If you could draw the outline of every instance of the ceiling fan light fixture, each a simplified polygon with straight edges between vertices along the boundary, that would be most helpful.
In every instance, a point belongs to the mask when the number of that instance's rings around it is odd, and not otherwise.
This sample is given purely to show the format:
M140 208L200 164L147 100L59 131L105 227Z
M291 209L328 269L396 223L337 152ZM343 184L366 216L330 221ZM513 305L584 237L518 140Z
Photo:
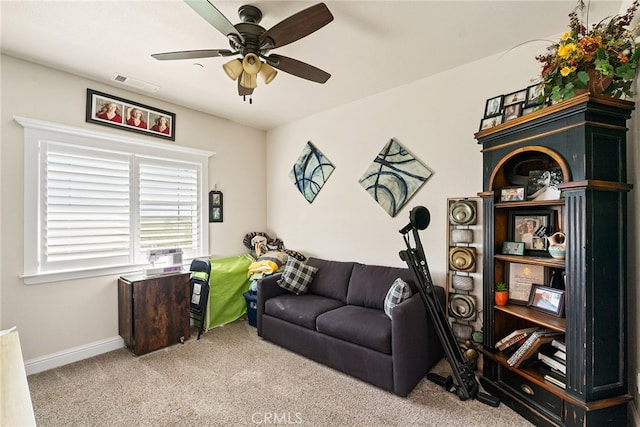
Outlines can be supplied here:
M234 59L224 64L223 65L223 69L230 79L237 80L240 76L243 71L243 66L242 62L238 59Z
M277 71L267 63L263 63L259 72L259 74L265 83L265 84L269 84L270 82L274 80L277 74Z
M256 74L250 74L246 72L243 72L240 78L240 85L248 89L255 89L257 86L257 78Z
M247 53L242 61L242 66L245 73L250 74L255 76L261 69L262 63L256 54L252 53Z

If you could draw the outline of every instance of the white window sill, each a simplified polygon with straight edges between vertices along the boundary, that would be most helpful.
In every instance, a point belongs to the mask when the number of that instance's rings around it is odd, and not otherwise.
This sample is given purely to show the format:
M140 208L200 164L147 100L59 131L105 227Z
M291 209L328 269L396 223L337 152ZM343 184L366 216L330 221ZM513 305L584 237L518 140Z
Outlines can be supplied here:
M147 264L141 265L124 265L120 266L104 267L93 269L87 269L35 274L26 274L21 276L21 277L26 285L31 285L80 279L84 279L101 276L141 273Z

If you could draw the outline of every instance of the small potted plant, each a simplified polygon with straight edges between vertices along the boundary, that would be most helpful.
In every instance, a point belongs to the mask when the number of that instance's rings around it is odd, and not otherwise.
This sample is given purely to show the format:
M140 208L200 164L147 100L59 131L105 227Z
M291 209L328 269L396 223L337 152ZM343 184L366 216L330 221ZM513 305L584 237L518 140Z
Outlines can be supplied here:
M503 282L498 282L495 286L495 303L500 306L502 306L506 305L509 298L509 294L507 285Z

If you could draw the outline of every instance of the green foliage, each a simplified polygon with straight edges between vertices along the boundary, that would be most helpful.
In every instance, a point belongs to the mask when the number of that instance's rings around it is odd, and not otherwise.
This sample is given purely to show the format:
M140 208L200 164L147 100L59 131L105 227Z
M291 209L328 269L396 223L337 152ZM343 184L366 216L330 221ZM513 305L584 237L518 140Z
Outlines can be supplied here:
M590 77L588 70L594 70L600 74L592 74L591 78L611 79L611 83L602 94L617 98L634 96L631 89L640 57L640 51L636 44L637 28L628 29L638 7L640 0L634 0L624 15L607 18L594 25L588 30L578 17L576 10L584 9L584 3L578 1L577 7L569 14L570 20L569 30L565 31L560 40L547 48L547 53L536 58L543 66L541 74L545 98L549 98L553 103L576 96L576 89L588 89Z

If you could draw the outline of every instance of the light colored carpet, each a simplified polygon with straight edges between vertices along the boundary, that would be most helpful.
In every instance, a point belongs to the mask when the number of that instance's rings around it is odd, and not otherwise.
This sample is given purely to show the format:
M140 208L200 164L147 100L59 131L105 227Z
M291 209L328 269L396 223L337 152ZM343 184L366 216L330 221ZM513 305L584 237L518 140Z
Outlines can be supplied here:
M28 377L36 419L39 426L282 426L369 426L373 427L410 426L531 426L531 424L504 405L494 409L475 400L464 402L424 378L407 398L402 398L278 347L257 337L256 330L243 320L207 331L199 341L194 337L186 342L139 357L134 356L125 348ZM444 359L434 370L442 374L451 370Z

